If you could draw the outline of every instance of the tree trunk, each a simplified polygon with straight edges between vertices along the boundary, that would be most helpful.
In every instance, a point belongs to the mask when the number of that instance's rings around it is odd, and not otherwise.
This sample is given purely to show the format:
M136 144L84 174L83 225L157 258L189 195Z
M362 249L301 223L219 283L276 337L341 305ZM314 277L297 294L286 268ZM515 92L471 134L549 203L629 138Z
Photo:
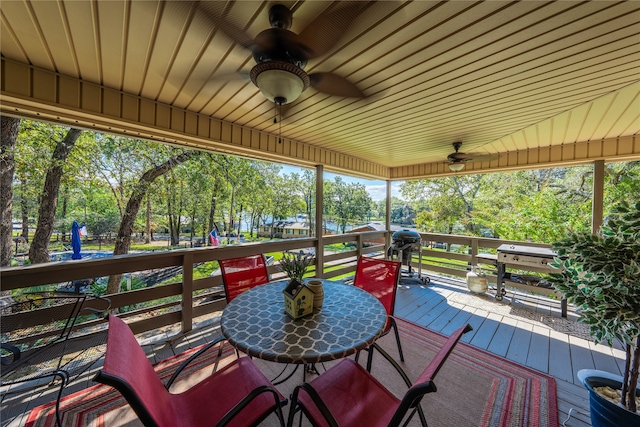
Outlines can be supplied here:
M66 184L63 188L62 195L62 201L61 214L62 218L66 218L67 213L68 197L68 189ZM66 238L66 229L63 228L62 233L62 241L64 242Z
M195 202L191 214L190 223L190 241L191 245L193 244L193 240L195 235L195 227L197 212L197 205Z
M40 197L40 206L37 225L34 237L29 250L29 258L31 263L42 263L51 261L48 251L49 242L53 231L55 215L61 178L63 173L63 167L66 160L76 141L83 131L75 128L70 128L64 139L56 144L52 158L51 165L46 175L43 190Z
M167 212L169 231L169 246L175 246L174 237L174 230L175 228L173 212L173 195L168 193L167 202ZM165 183L167 182L165 178Z
M239 237L241 233L241 225L243 212L244 206L241 204L237 213L238 217L238 231L237 235L239 239Z
M146 220L145 228L146 232L145 241L146 245L151 243L151 201L149 196L147 193L147 199Z
M134 188L128 202L117 234L114 251L113 255L127 254L130 247L132 234L136 218L142 202L150 186L154 180L170 171L175 167L201 154L196 151L188 151L180 154L168 160L162 164L146 171L142 176L137 184ZM107 294L114 294L119 292L121 278L121 274L110 276L107 286Z
M235 186L232 186L230 201L229 220L229 225L227 233L228 235L227 239L227 243L229 243L229 240L234 229L233 222L234 218L234 214L233 209L235 201Z
M20 119L2 116L1 121L0 146L0 266L9 266L11 261L12 249L12 235L13 227L12 223L13 179L15 167L14 156L14 150L20 123Z
M27 178L23 177L20 182L21 190L22 191L20 204L22 223L22 228L21 235L25 240L25 242L29 243L29 206L27 194Z
M209 232L215 229L219 231L215 221L216 206L218 189L219 188L219 184L218 180L216 180L213 188L209 215L209 219L208 230ZM207 246L211 245L210 239L207 239Z

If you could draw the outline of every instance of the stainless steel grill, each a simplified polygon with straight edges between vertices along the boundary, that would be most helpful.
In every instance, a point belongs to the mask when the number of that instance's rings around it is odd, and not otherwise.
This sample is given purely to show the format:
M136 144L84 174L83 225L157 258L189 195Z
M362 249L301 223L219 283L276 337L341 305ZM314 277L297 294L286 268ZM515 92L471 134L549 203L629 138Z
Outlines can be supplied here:
M550 266L556 254L550 249L530 246L503 244L498 247L497 262L497 290L496 299L501 301L506 294L506 290L503 283L516 288L538 293L547 294L557 294L553 287L549 287L541 286L539 281L527 280L515 280L515 276L525 277L521 275L512 275L506 272L506 268L510 267L522 270L543 273L549 273L556 270ZM561 302L562 317L567 317L567 301L563 299Z

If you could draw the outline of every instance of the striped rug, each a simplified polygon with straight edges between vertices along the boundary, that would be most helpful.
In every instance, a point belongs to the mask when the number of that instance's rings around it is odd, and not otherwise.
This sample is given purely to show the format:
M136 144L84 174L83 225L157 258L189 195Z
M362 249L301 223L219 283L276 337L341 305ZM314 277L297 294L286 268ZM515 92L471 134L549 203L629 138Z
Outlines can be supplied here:
M463 343L459 343L439 373L435 381L438 391L424 397L422 404L430 427L558 427L558 413L555 381L552 377ZM64 397L61 403L64 427L137 426L141 425L125 401L115 390L103 385L98 385ZM416 378L445 341L446 337L411 323L398 320L405 359L403 366L411 379ZM404 383L393 369L378 355L374 359L372 373L396 395L401 396L406 390ZM25 427L55 427L55 407L52 403L32 409ZM203 359L189 370L187 377L175 385L172 391L179 391L195 383L212 371L211 360ZM178 365L195 350L190 351L158 363L155 367L161 378L167 379ZM284 365L254 359L268 377L273 378L281 372ZM303 379L299 369L288 381L278 387L285 396ZM380 344L397 359L397 347L392 333L378 340ZM277 426L277 419L273 416L263 422L263 426ZM228 346L224 354L226 360L232 360L236 355ZM409 425L420 425L416 417Z

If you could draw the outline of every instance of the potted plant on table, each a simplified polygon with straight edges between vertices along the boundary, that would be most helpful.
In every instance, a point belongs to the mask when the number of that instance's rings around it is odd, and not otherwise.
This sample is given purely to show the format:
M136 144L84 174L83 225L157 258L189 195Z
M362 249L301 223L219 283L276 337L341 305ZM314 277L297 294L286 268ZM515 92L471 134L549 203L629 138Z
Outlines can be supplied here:
M632 203L622 201L615 206L597 234L584 233L572 233L552 246L558 255L552 265L562 271L550 275L550 280L569 302L573 303L578 308L581 321L589 325L591 334L596 343L606 342L611 346L617 338L627 346L624 377L606 374L597 376L598 371L590 371L591 376L584 372L579 373L590 392L592 426L605 426L640 425L640 415L638 411L638 371L640 367L640 199ZM597 391L608 387L612 389L607 392L619 394L616 404L604 399Z
M302 250L299 253L283 252L283 256L280 262L280 270L284 272L289 277L290 281L297 281L299 285L303 284L303 278L307 270L314 262L314 256L309 253L305 254Z

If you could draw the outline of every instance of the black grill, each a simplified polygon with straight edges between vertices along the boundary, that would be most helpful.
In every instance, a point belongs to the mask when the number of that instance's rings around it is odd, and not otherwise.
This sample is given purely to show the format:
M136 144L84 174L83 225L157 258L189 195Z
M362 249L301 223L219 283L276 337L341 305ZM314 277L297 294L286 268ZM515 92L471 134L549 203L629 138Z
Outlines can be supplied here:
M399 259L401 254L401 263L407 266L406 271L401 272L400 284L427 284L431 281L427 276L423 276L421 271L422 265L422 243L420 234L415 231L405 229L394 232L391 237L392 243L389 248L388 259ZM419 263L420 267L417 275L412 268L412 261L413 253L417 253L419 257Z
M419 246L421 243L421 239L419 233L411 230L403 229L405 230L398 230L392 234L392 244L390 249L393 251L402 251L402 264L410 266L410 262L413 252L419 250Z

